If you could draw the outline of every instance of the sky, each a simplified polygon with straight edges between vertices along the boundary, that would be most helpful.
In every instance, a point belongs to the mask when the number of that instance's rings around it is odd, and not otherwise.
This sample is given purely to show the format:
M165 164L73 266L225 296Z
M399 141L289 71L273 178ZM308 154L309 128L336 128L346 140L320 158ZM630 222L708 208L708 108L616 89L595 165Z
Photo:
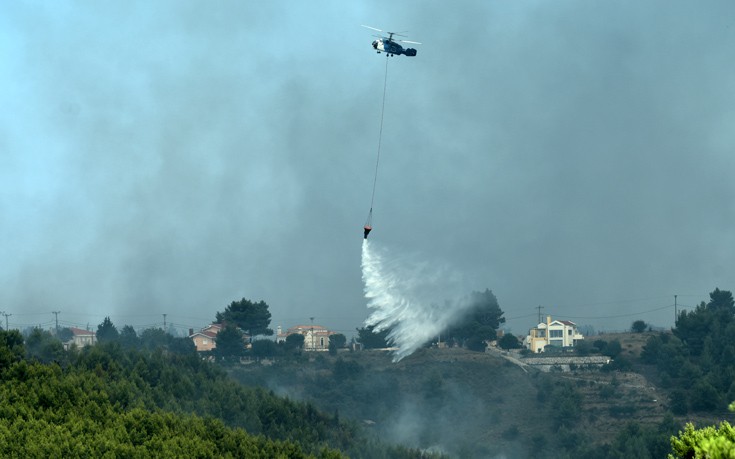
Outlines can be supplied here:
M273 328L314 322L351 336L369 314L360 269L362 230L369 208L378 148L384 80L386 92L371 242L397 261L409 256L461 276L468 292L492 289L514 334L526 333L541 313L603 330L623 330L639 319L663 328L674 325L674 294L679 308L693 308L715 288L735 290L735 150L735 4L731 1L463 1L450 5L435 0L392 2L390 9L365 1L158 1L102 2L61 0L56 2L7 1L0 16L0 238L0 308L11 327L52 326L56 310L60 324L95 327L108 315L116 325L154 326L164 321L182 330L203 327L231 302L242 298L269 303ZM374 33L362 24L408 35L419 55L387 57L370 48Z

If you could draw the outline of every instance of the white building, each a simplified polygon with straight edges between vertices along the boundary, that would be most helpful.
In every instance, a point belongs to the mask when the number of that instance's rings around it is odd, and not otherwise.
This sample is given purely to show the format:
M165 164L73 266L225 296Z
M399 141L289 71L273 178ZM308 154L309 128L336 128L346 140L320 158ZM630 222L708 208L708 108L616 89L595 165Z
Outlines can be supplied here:
M577 326L574 322L568 321L552 320L551 316L547 316L545 323L540 323L535 327L530 329L529 333L524 340L524 346L528 349L535 353L543 353L546 346L552 346L562 348L569 348L574 347L577 342L585 338L577 330Z
M68 327L72 333L72 338L68 341L64 343L64 348L68 350L73 344L78 348L82 348L86 346L90 346L96 344L97 341L95 332L90 330L82 329L74 327Z
M338 333L336 332L330 331L325 327L318 325L298 325L288 329L285 333L282 333L280 325L277 329L277 334L276 341L278 342L285 341L288 336L292 334L300 334L304 336L304 350L311 351L325 351L329 349L329 337Z

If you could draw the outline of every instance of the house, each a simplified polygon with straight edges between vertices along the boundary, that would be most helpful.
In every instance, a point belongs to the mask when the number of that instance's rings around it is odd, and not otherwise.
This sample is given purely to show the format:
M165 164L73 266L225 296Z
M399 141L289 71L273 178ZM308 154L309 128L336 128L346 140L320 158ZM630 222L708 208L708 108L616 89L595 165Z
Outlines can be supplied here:
M73 345L79 348L96 344L97 340L96 337L96 333L93 331L73 327L69 327L69 329L72 333L72 338L68 341L64 343L64 348L68 350L72 345Z
M584 336L577 331L577 326L574 322L562 320L552 320L551 316L546 316L546 323L542 322L530 330L524 341L524 346L528 349L535 353L539 353L544 352L546 346L552 346L562 348L569 348L574 347L579 340L583 340Z
M216 336L223 327L222 324L214 323L203 328L199 331L195 333L193 329L189 329L189 338L193 341L197 351L201 352L210 351L216 348Z
M189 338L193 341L197 351L202 352L213 351L216 347L216 342L217 334L224 328L225 324L221 323L213 323L196 332L190 328L189 331ZM250 336L243 333L243 348L250 348Z
M311 325L298 325L290 328L284 333L282 332L281 327L277 327L277 331L276 342L284 342L288 336L292 334L300 334L304 336L304 350L313 351L327 351L329 348L329 337L338 333L336 332L330 331L325 327L313 324Z

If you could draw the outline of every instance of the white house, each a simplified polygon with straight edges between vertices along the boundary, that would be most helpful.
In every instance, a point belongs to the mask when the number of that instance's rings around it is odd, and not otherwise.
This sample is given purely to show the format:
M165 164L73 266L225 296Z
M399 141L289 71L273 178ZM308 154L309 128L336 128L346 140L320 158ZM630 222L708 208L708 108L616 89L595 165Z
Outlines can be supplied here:
M97 341L96 337L96 333L92 331L74 327L68 327L72 333L72 338L64 344L64 348L67 349L72 345L74 345L78 348L82 348L86 346L94 345Z
M311 351L325 351L329 349L329 337L338 333L336 332L330 331L325 327L318 325L298 325L288 329L285 333L282 333L280 325L277 329L277 342L285 341L288 336L292 334L300 334L304 336L304 350Z
M567 348L574 347L577 342L585 338L577 330L577 326L574 322L561 320L552 320L550 316L546 316L546 322L539 323L536 327L530 329L529 333L524 340L524 346L528 349L535 353L543 353L546 346L553 346L561 348Z

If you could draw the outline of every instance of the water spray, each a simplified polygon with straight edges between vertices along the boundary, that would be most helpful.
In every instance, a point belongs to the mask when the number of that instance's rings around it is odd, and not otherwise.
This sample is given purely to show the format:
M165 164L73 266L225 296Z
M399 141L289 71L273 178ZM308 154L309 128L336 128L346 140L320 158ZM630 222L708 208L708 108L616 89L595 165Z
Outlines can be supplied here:
M362 273L365 297L372 312L365 321L365 326L373 326L376 332L390 330L387 340L398 349L394 351L393 361L397 362L410 355L426 343L462 318L471 305L462 288L460 276L446 268L413 258L389 257L386 251L380 253L372 248L368 240L364 238L362 248ZM446 298L456 298L453 300L443 300Z

